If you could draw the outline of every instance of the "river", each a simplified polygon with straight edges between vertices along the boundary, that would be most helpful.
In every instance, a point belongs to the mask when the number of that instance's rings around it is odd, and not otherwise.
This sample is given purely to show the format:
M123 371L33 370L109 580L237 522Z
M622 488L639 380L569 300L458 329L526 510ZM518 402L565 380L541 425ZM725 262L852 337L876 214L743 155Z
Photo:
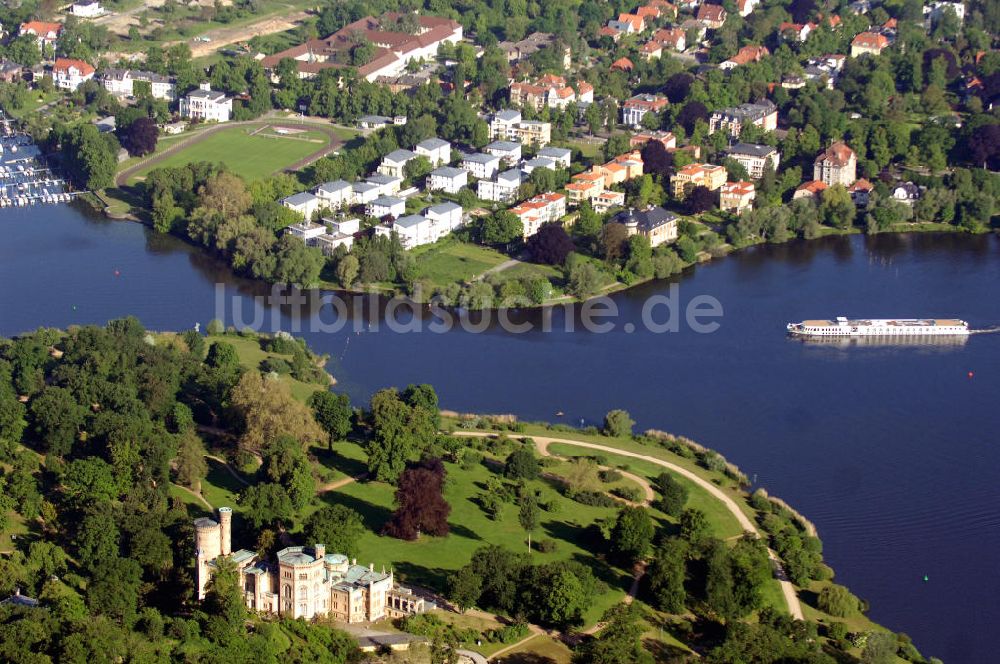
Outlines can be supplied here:
M754 248L695 269L677 279L682 303L700 294L715 297L724 309L717 332L654 334L638 324L647 297L668 292L666 283L648 284L612 298L621 312L611 333L566 332L562 314L554 315L554 331L511 335L494 326L481 333L393 333L385 329L303 334L317 351L331 354L330 370L358 404L379 387L425 381L434 384L445 407L462 411L512 412L526 419L597 423L610 408L628 408L641 429L656 428L686 435L721 452L772 493L785 499L816 523L838 580L872 603L871 618L912 636L923 652L951 662L995 662L991 630L1000 620L1000 575L995 564L1000 546L1000 453L996 396L1000 391L1000 334L975 335L962 344L906 346L813 345L786 338L785 321L840 315L883 317L956 316L978 328L1000 323L1000 238L914 235L838 238ZM98 323L131 313L153 329L185 329L215 316L217 282L225 285L226 298L263 292L259 286L233 278L226 268L176 239L156 235L136 224L108 221L65 205L0 211L0 334L10 335L39 326ZM532 311L519 320L538 323L539 314Z

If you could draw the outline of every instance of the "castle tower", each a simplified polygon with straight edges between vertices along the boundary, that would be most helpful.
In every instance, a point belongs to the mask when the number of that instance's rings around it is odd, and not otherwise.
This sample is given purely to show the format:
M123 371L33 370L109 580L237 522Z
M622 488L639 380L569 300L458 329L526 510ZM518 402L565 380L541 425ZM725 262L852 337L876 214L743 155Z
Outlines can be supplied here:
M199 600L204 599L206 586L210 577L208 563L218 557L221 553L221 529L219 523L207 516L194 520L195 534L196 574L197 595Z
M220 550L222 555L227 555L231 553L231 532L232 510L230 507L220 507L218 511L219 513L219 522L221 527L220 540Z
M323 560L325 556L325 545L321 543L316 543L314 546L314 555L315 559L319 560Z

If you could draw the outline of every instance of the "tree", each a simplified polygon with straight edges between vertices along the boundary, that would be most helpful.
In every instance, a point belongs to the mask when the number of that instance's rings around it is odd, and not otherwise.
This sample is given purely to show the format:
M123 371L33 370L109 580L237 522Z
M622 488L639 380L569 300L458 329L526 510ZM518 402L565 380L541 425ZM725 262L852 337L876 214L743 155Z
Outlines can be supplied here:
M205 614L205 632L209 639L216 643L226 643L245 634L245 623L248 617L248 613L243 595L243 590L240 584L240 575L236 564L230 557L218 557L215 562L215 567L207 586L204 604Z
M860 601L846 587L836 584L831 584L821 591L817 600L817 606L822 611L836 617L848 617L853 616L860 612Z
M139 598L142 570L139 564L132 559L114 557L99 562L87 587L87 604L92 612L112 618L127 626L132 624L135 617Z
M131 156L142 156L153 153L156 147L159 133L155 120L148 117L140 117L132 122L124 131L122 138L122 143Z
M350 558L355 558L358 554L358 542L365 533L366 529L361 517L357 512L343 505L336 504L321 508L312 514L306 521L304 527L304 532L310 543L323 543L330 551L342 554Z
M504 469L504 476L513 479L533 480L538 478L539 474L539 462L530 446L527 444L517 448L509 454L505 462Z
M655 531L653 523L646 509L642 507L626 506L619 511L611 535L610 548L612 552L621 562L634 563L645 557L649 550Z
M856 215L856 208L850 195L844 186L838 184L824 190L821 195L821 202L819 207L821 218L825 224L838 228L845 229L850 228Z
M350 402L350 398L345 394L337 394L327 390L319 390L310 396L307 403L312 409L314 418L328 435L328 445L331 450L335 441L344 439L351 430L353 413Z
M369 415L373 433L366 446L369 471L376 480L388 482L395 482L403 471L407 462L415 455L418 446L429 441L433 437L434 429L430 414L422 409L414 409L401 400L396 389L384 389L377 392L371 397Z
M586 299L596 294L603 287L603 278L597 268L589 261L582 260L573 263L569 269L568 284L570 293L580 299Z
M562 265L570 253L575 250L575 245L560 223L549 223L541 226L535 235L528 239L527 248L534 262L552 265Z
M448 583L449 589L449 597L462 612L475 606L481 596L483 584L481 578L469 564L461 568L449 577Z
M631 418L627 411L620 409L615 409L607 413L604 420L603 432L608 436L619 437L630 437L632 434L632 429L635 423Z
M353 255L349 254L338 260L336 270L338 280L344 288L351 288L358 276L360 268L360 264L358 258Z
M642 647L641 638L645 628L640 622L641 618L640 609L634 604L621 603L611 608L603 616L606 625L596 638L584 643L575 656L574 661L580 664L619 664L626 662L633 664L652 664L654 658Z
M316 422L310 409L303 403L293 398L286 383L276 378L266 378L256 371L248 371L242 375L230 393L230 402L243 421L242 434L239 441L242 450L252 452L261 452L267 444L283 435L291 436L302 444L318 441L328 436Z
M717 194L703 185L697 185L691 189L685 198L685 205L689 214L698 214L713 209L716 205Z
M708 524L704 512L695 508L688 508L683 510L680 516L680 536L685 540L692 543L696 543L704 537L708 530Z
M868 635L861 657L862 664L890 664L896 661L896 656L898 649L897 639L893 634L881 632L875 632Z
M538 527L539 517L539 509L536 499L531 494L527 494L522 498L519 513L519 522L522 528L526 531L528 540L528 550L531 551L531 533Z
M192 430L187 430L180 435L176 460L177 479L179 483L196 491L200 491L200 486L208 471L207 463L205 459L205 448L199 436Z
M522 237L524 232L523 225L520 219L515 215L507 211L500 211L484 219L481 228L481 238L483 243L489 245L506 245Z
M688 545L684 540L677 538L670 538L656 550L648 572L648 578L651 592L654 598L656 608L669 613L680 613L684 611L687 597L685 586Z
M443 495L443 489L446 472L440 459L428 458L417 464L406 469L400 477L396 493L397 509L383 530L386 534L401 539L414 540L424 533L434 536L446 536L449 531L448 519L451 509Z
M435 430L440 427L440 414L439 399L432 385L428 384L410 384L404 390L401 396L404 402L412 408L418 408L431 417L431 421L432 425Z
M680 517L688 498L688 490L686 486L675 479L671 473L663 472L655 479L655 486L661 495L661 499L656 503L656 507L669 516Z
M601 232L600 242L603 256L607 261L612 262L620 260L624 256L628 237L628 232L624 225L619 223L608 223L603 228Z
M433 170L433 166L427 156L419 155L414 158L409 160L404 166L403 173L405 178L412 182L414 182L427 175Z
M29 404L34 430L42 444L45 451L56 456L64 456L69 454L84 422L85 411L76 401L72 393L67 389L55 386L47 386Z

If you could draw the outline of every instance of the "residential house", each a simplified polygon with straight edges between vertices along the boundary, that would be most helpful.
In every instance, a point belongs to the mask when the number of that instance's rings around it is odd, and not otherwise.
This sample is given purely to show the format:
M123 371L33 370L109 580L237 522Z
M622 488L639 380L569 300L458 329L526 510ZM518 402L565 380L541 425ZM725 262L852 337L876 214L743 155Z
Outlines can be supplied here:
M94 67L87 63L81 60L66 58L57 58L53 66L52 71L53 76L56 87L66 90L74 91L84 82L90 80L94 77L95 71Z
M544 147L551 141L551 123L539 121L523 121L518 125L515 139L526 145L533 145L537 147Z
M639 210L631 209L620 213L613 218L614 222L622 224L626 229L629 236L640 235L648 239L650 244L654 248L662 244L676 241L678 237L678 217L661 207L657 206Z
M321 184L315 190L315 195L320 201L322 206L327 208L336 209L347 207L353 204L354 200L354 192L351 184L343 180L338 180Z
M314 247L316 238L328 233L325 225L309 221L307 216L307 220L289 226L286 230L288 234L301 240L306 244Z
M213 91L208 83L202 83L198 89L190 92L180 100L180 115L186 118L204 121L226 122L230 120L232 113L232 99L226 97L225 93L218 91Z
M686 197L686 189L690 184L690 187L704 186L710 190L715 191L724 185L727 179L727 173L725 167L702 163L694 163L683 167L671 177L671 183L673 196L680 200Z
M795 200L802 198L817 198L829 187L826 183L818 180L814 180L805 183L796 188L792 198Z
M342 246L349 250L353 247L354 235L360 231L360 222L359 218L353 218L336 220L324 217L323 222L329 230L326 234L318 236L311 241L314 245L321 249L324 255L332 255L337 248Z
M468 171L459 168L444 166L436 169L429 174L427 181L427 189L432 191L438 190L453 194L457 194L459 190L468 185Z
M758 3L758 0L737 0L737 8L740 15L745 17L752 13Z
M636 95L625 101L622 107L622 121L624 124L636 127L640 126L643 118L647 113L652 112L658 113L664 110L670 102L665 96L646 93L642 93Z
M696 14L696 20L703 24L707 29L717 29L722 27L728 15L722 5L710 4L701 4Z
M650 40L641 46L639 50L640 52L647 61L660 58L662 56L663 44L654 40Z
M655 141L661 143L665 149L669 150L676 147L676 137L672 132L666 131L656 131L652 132L641 132L634 135L630 138L630 147L637 148L641 148L651 141Z
M543 49L555 46L559 41L555 34L536 32L517 42L505 41L498 43L499 48L504 52L508 62L512 64L526 58ZM571 64L571 52L569 46L563 46L563 69L568 69Z
M566 196L551 192L538 195L510 209L511 213L515 215L521 221L523 228L523 239L527 239L537 233L542 224L558 222L566 213Z
M450 201L445 203L427 208L419 214L402 216L394 220L376 227L376 234L383 235L397 235L403 248L407 250L423 245L436 242L460 226L463 220L462 207Z
M105 69L98 73L97 77L105 89L112 94L118 96L134 97L147 85L152 98L170 101L176 100L176 82L174 78L147 71L120 69ZM139 83L139 91L135 84Z
M571 149L548 146L540 149L537 153L537 157L549 159L553 160L558 168L570 169L572 153Z
M911 206L922 196L922 189L912 182L902 182L895 185L892 190L891 197L895 200Z
M386 217L399 218L405 214L405 200L397 197L387 196L380 196L367 205L366 210L366 215L381 219Z
M8 83L13 83L22 80L24 71L22 65L6 60L0 60L0 81Z
M366 130L375 130L384 128L394 124L391 118L378 115L364 115L359 118L357 122L359 128Z
M727 70L754 62L758 62L769 54L769 50L763 46L748 45L741 47L735 55L719 64L720 69Z
M825 79L827 89L833 89L837 79L846 59L845 55L837 54L833 54L809 59L803 70L806 80L814 80Z
M498 173L494 179L480 179L477 184L477 194L480 199L490 201L505 203L509 203L516 199L519 188L527 179L521 169L515 168Z
M402 149L397 149L384 156L380 164L377 169L377 172L386 175L404 178L404 169L406 164L417 156L413 151Z
M675 51L680 52L684 51L686 47L686 32L678 27L672 27L670 28L662 28L658 30L653 34L652 41L670 48Z
M426 208L423 212L424 216L436 225L437 231L440 235L432 241L435 241L444 235L456 229L462 225L463 221L463 208L458 204L447 200L446 202Z
M493 155L482 153L473 153L463 155L460 168L466 171L471 175L479 179L488 179L493 177L499 171L500 165L500 158Z
M923 15L925 19L925 25L929 28L934 26L943 17L945 12L950 10L958 20L959 24L964 23L965 9L963 2L949 2L945 0L937 0L928 3L923 6Z
M742 214L745 210L750 209L755 198L755 183L744 181L737 182L727 182L720 189L720 202L719 206L722 211L731 212L738 214Z
M633 151L617 156L599 168L605 173L605 186L609 188L614 184L618 184L639 177L643 175L644 163L640 151Z
M422 14L413 16L417 24L415 31L402 30L397 26L401 15L397 13L388 13L380 18L367 16L351 23L325 38L309 39L304 43L265 57L261 61L262 66L272 74L284 59L289 58L295 61L300 78L313 77L326 68L342 69L350 66L350 54L360 38L375 47L372 59L355 69L359 77L372 82L384 77L393 78L404 74L408 63L423 60L433 60L442 44L455 44L462 40L463 32L462 25L451 19Z
M415 146L414 150L417 155L427 157L433 167L438 167L450 163L451 159L451 145L448 141L438 138L429 138L419 143Z
M63 29L63 25L59 23L39 21L30 21L20 25L19 36L31 35L36 37L39 48L44 51L44 47L54 47Z
M105 11L98 0L81 0L78 2L74 2L70 9L70 13L81 18L95 18L104 15Z
M302 192L286 197L280 201L283 206L302 215L306 221L311 220L314 213L322 206L322 201L312 193Z
M872 32L861 32L851 41L851 57L858 57L865 54L878 55L889 45L889 39L883 34Z
M628 57L622 57L612 63L609 70L614 71L631 72L634 68L634 64Z
M380 186L369 182L357 182L352 185L353 197L353 204L363 205L367 205L380 196Z
M625 200L625 196L624 192L606 190L591 199L591 204L595 212L599 214L603 214L614 208L620 207L624 206Z
M402 188L403 178L399 176L391 175L387 175L380 173L374 173L366 178L365 182L377 186L377 196L392 196L398 194Z
M870 195L874 188L871 182L863 178L857 180L847 188L852 200L857 207L862 208L867 207L870 201Z
M489 124L489 137L491 141L500 140L518 141L526 145L534 144L539 147L547 145L551 139L551 124L547 122L533 121L523 121L520 112L513 110L502 110L493 115Z
M764 99L760 102L743 104L737 107L720 109L714 112L710 117L709 130L710 134L720 130L725 131L733 137L739 137L744 127L750 125L757 126L766 131L774 131L777 127L777 107L769 100Z
M814 160L814 180L822 182L829 186L840 184L848 188L856 179L856 167L857 161L855 152L842 141L835 142Z
M850 11L856 15L864 15L871 11L872 7L870 0L855 0L849 3L848 7Z
M612 20L608 22L608 26L615 29L624 34L637 34L645 31L645 19L641 16L635 14L621 13L616 20Z
M550 74L546 74L530 82L515 82L510 85L510 100L512 104L522 107L530 107L540 111L544 107L552 108L565 109L569 104L582 102L589 103L593 102L594 88L589 83L582 81L578 82L575 89L569 85L563 77Z
M600 28L598 32L599 37L609 37L613 42L617 43L620 39L623 33L622 31L617 28L608 25Z
M766 145L743 143L736 143L726 149L725 153L738 162L746 169L751 178L757 179L763 175L766 164L770 163L773 171L777 171L780 160L780 154L776 148Z
M547 168L554 171L557 167L556 161L547 157L535 157L521 163L520 168L525 174L530 175L535 170L539 168Z
M500 158L501 162L507 165L513 165L521 161L522 148L521 143L513 141L499 140L486 145L483 149L486 153Z

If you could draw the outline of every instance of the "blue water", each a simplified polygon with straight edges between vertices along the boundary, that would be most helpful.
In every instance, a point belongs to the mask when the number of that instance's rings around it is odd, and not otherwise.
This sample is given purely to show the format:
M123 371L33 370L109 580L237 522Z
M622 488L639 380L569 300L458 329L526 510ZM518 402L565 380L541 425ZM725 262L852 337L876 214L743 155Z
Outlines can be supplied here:
M923 652L951 662L995 662L990 631L1000 619L1000 579L995 562L1000 545L1000 455L996 396L1000 391L1000 335L977 335L960 345L888 346L809 345L784 336L786 321L841 315L881 317L957 316L979 328L1000 323L1000 238L917 235L843 238L752 249L696 269L678 279L682 304L699 294L715 296L725 311L714 334L624 332L625 322L638 323L647 296L666 293L667 284L648 285L613 298L622 312L612 333L560 332L511 335L494 328L484 333L398 334L386 331L304 333L312 347L331 355L330 370L358 404L381 386L433 382L445 407L462 411L511 412L525 418L595 423L611 408L626 407L642 427L681 433L722 452L772 493L787 500L816 523L838 580L872 603L871 618L911 635ZM138 225L94 219L67 205L0 211L0 334L9 335L39 326L97 323L132 313L153 329L183 329L216 316L216 283L222 283L227 297L260 294L262 288L233 278L224 267L177 240L154 235ZM537 313L522 316L537 323Z

